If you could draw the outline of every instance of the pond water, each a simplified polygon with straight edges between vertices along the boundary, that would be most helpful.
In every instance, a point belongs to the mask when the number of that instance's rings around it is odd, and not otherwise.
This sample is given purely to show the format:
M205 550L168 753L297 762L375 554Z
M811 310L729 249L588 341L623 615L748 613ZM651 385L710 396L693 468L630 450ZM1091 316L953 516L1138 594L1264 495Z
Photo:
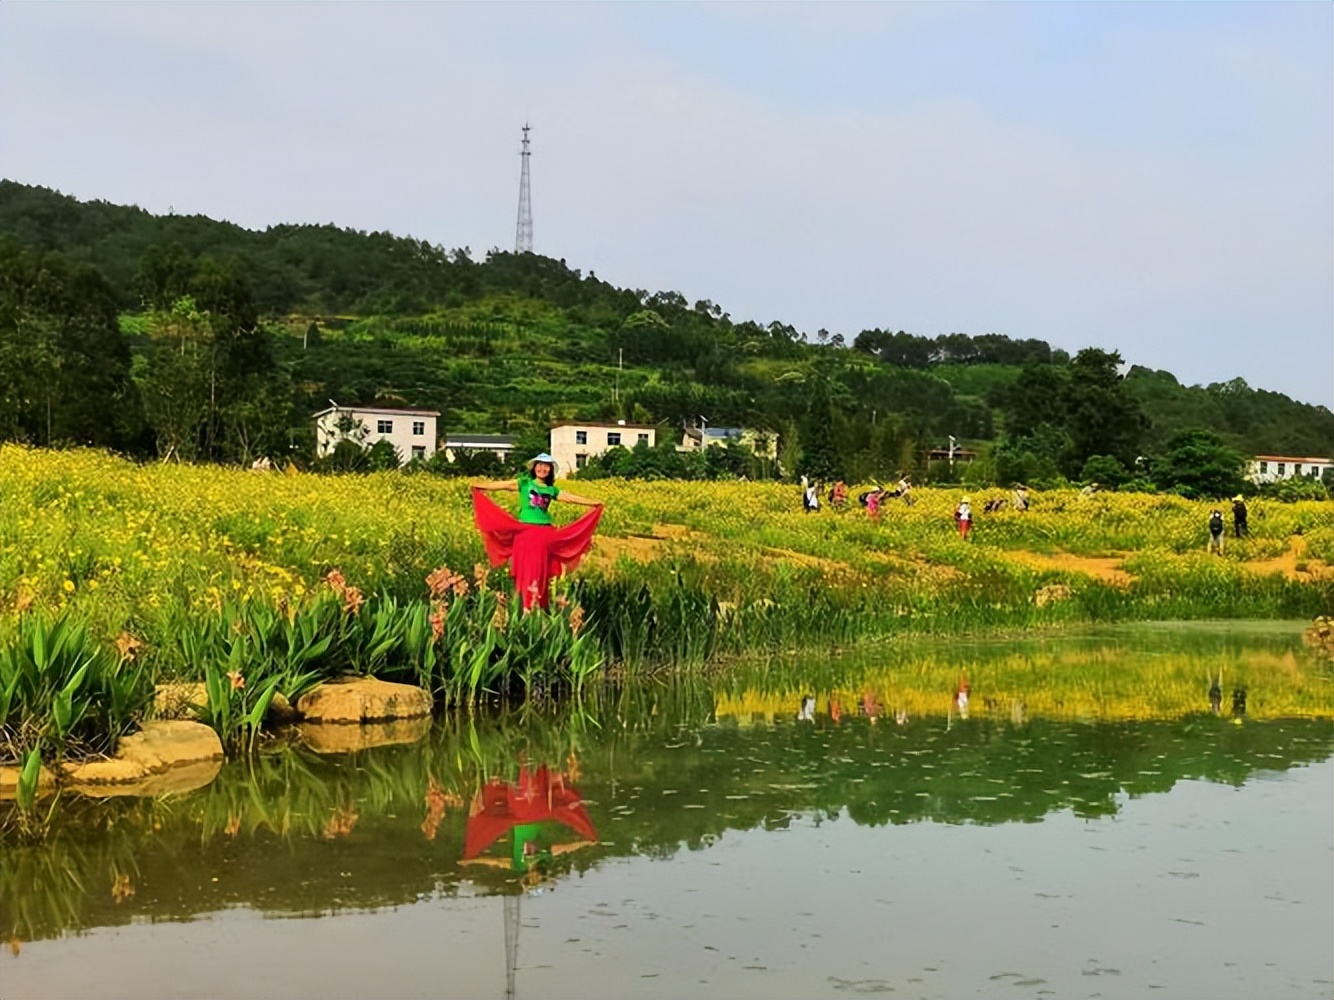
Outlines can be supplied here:
M439 720L427 730L366 736L415 742L320 754L296 739L274 743L253 760L230 762L206 788L160 799L60 800L45 838L28 843L8 824L0 860L0 991L6 997L842 996L1092 996L1329 997L1334 990L1334 736L1328 667L1304 666L1293 627L1111 630L1030 642L947 643L820 662L799 658L702 679L600 690L579 706ZM1053 662L1086 677L1152 678L1195 666L1191 701L1172 711L1168 694L1067 678L1040 689L1033 670ZM1213 716L1206 689L1221 666L1228 698ZM971 684L969 718L958 717L957 675ZM1265 707L1291 704L1308 718L1265 718ZM1241 677L1249 714L1233 716L1230 696ZM804 693L815 695L810 721L798 719Z

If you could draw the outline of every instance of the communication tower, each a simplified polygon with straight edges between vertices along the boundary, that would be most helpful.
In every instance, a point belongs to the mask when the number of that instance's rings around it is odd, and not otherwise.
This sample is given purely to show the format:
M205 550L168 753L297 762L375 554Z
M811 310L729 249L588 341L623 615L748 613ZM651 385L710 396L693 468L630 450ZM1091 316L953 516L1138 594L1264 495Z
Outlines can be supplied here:
M533 249L533 226L531 206L530 179L530 141L528 135L531 127L526 123L522 129L521 172L515 253L531 253Z

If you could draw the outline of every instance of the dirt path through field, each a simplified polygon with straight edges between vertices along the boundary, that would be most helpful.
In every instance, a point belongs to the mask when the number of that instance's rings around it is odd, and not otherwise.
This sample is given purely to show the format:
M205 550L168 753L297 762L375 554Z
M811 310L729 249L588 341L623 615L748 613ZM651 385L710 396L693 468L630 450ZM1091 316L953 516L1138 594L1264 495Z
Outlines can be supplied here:
M1279 556L1271 559L1246 561L1243 565L1251 571L1264 574L1281 573L1290 580L1303 582L1334 573L1334 569L1320 560L1307 556L1307 540L1302 535L1294 535L1289 538L1287 549ZM1298 563L1305 563L1305 569L1298 569Z
M1050 555L1024 550L1007 550L1002 554L1008 559L1039 570L1054 570L1064 572L1076 572L1119 586L1129 586L1134 578L1121 567L1121 556L1101 557L1085 557L1063 552Z

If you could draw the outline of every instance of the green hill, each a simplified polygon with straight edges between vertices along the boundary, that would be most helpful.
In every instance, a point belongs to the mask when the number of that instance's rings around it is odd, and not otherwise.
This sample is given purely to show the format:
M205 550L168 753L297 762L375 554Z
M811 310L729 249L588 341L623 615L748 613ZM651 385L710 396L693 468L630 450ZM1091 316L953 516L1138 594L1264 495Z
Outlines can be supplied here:
M1166 454L1194 430L1230 453L1328 454L1334 447L1334 413L1235 381L1206 387L1182 386L1171 374L1134 367L1122 378L1119 354L1090 348L1071 357L1041 341L959 334L930 338L887 330L807 337L786 323L737 322L712 301L688 302L678 293L620 289L549 257L492 252L484 260L406 237L321 226L273 226L258 232L199 216L154 215L136 207L81 201L44 188L0 180L0 437L44 444L89 443L139 454L236 461L309 449L309 413L328 402L437 407L445 431L539 432L559 418L648 420L676 429L705 415L711 424L748 425L779 435L789 469L863 480L921 466L923 453L953 435L984 453L974 475L1001 478L1080 477L1093 461L1103 480L1153 473L1142 457Z

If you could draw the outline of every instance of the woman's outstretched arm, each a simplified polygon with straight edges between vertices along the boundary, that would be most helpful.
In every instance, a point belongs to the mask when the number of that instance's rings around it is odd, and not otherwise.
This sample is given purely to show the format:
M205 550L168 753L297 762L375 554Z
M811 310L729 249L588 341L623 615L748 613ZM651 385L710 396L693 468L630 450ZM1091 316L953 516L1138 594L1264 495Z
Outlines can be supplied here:
M579 505L589 507L596 507L603 506L604 502L600 500L596 500L587 498L562 490L559 494L558 499Z
M518 485L516 480L500 480L496 481L488 481L473 483L473 488L479 489L485 491L501 491L518 492Z

